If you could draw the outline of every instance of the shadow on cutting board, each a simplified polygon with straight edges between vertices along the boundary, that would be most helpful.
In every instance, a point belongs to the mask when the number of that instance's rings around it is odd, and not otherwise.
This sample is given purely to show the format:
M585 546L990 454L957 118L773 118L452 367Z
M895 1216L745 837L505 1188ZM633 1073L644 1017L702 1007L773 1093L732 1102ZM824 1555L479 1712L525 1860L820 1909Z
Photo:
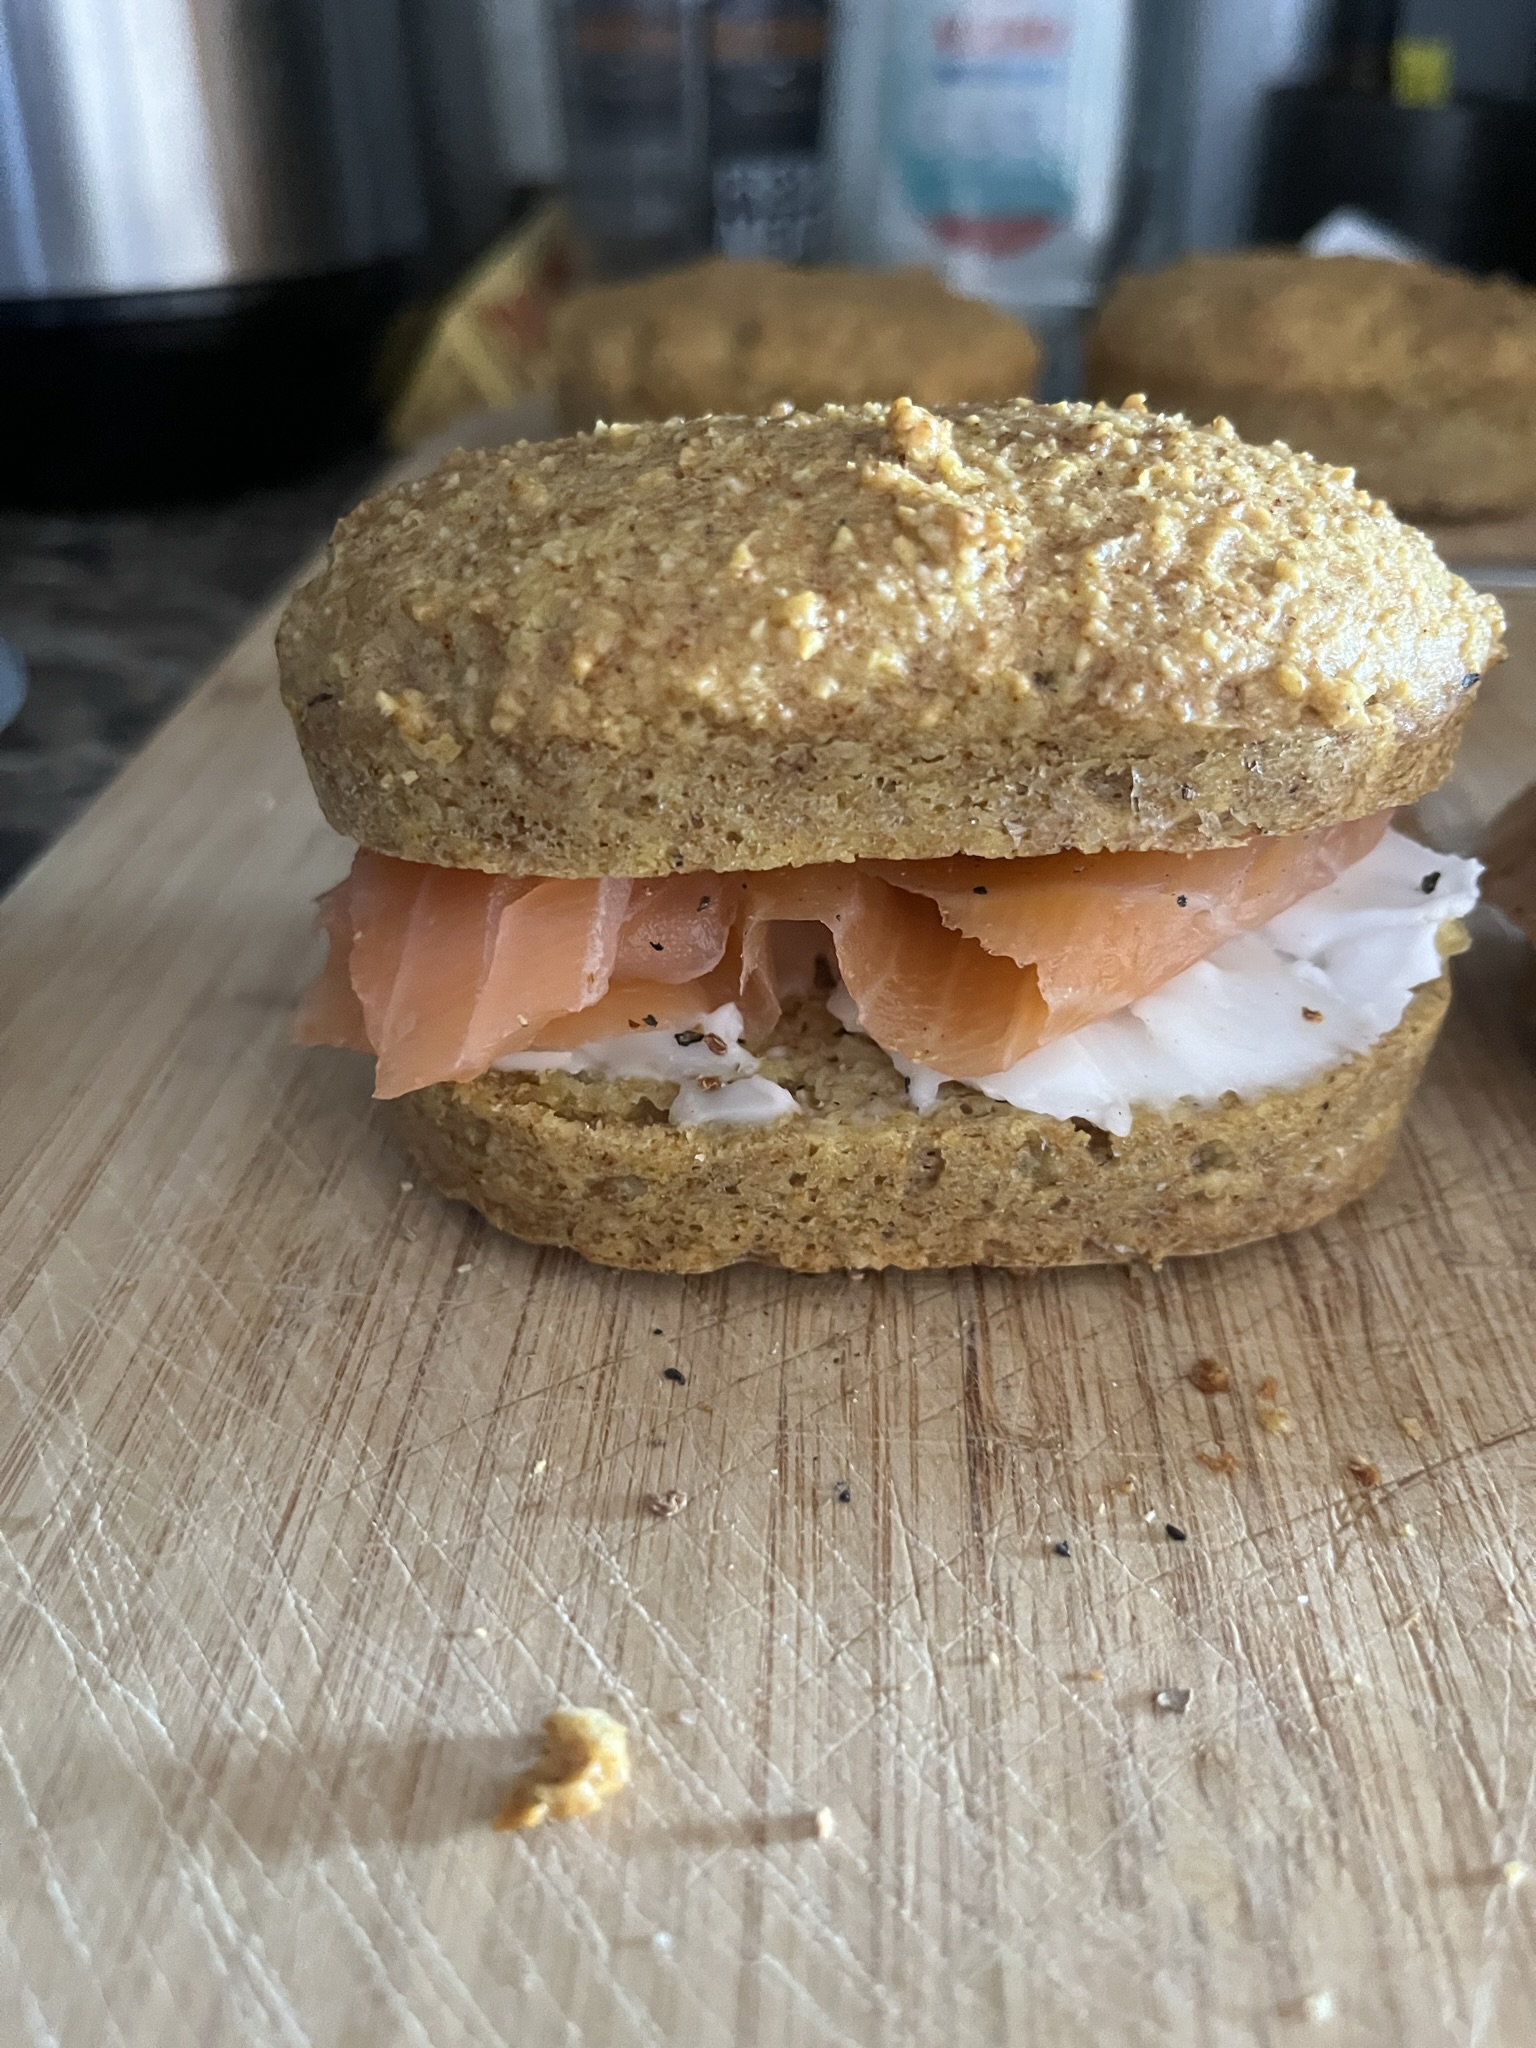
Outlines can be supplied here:
M229 1849L231 1835L264 1866L277 1866L297 1854L312 1858L340 1848L424 1848L456 1837L488 1833L515 1776L536 1759L542 1746L536 1733L507 1736L438 1734L396 1743L375 1739L335 1740L311 1751L232 1736L239 1753L220 1765L162 1764L143 1777L124 1778L115 1763L102 1765L108 1788L88 1765L74 1777L73 1797L49 1811L50 1828L98 1821L113 1792L129 1801L147 1796L188 1849ZM760 1849L806 1837L807 1813L749 1813L732 1818L639 1824L627 1799L619 1809L629 1820L628 1846L699 1852ZM552 1833L563 1837L570 1829L554 1823ZM582 1827L604 1826L601 1815Z
M277 1863L294 1852L319 1853L345 1845L428 1846L463 1833L488 1829L517 1773L536 1759L541 1746L536 1733L526 1736L434 1734L396 1743L376 1739L338 1740L309 1751L278 1743L252 1743L235 1736L238 1752L223 1766L200 1772L189 1765L163 1767L154 1777L155 1792L188 1844L215 1842L232 1831L263 1864Z

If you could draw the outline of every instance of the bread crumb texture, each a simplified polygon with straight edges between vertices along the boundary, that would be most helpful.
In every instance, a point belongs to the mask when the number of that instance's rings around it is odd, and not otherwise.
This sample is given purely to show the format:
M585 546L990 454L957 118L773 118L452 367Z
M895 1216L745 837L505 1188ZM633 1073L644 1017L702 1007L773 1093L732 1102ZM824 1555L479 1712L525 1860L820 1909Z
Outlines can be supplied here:
M1349 257L1317 259L1291 249L1192 255L1163 270L1123 277L1110 294L1087 340L1086 371L1089 391L1117 398L1130 388L1145 392L1153 404L1204 418L1223 410L1253 439L1277 437L1358 470L1363 481L1407 513L1455 518L1515 510L1536 500L1536 292L1503 278L1480 279L1450 268Z
M538 1826L548 1819L568 1819L592 1814L631 1781L627 1730L609 1715L597 1709L569 1709L552 1712L543 1722L544 1751L538 1761L515 1780L509 1799L492 1824L499 1830L520 1830Z
M974 402L1028 395L1039 367L1039 349L1026 326L991 306L958 296L926 269L791 268L774 262L713 259L632 282L598 286L574 293L556 311L551 337L562 417L570 428L588 428L598 420L658 420L680 415L765 412L780 400L811 407L834 402L889 401L904 393L928 405Z
M888 406L610 428L558 442L454 454L436 474L375 497L339 525L324 569L294 597L278 634L284 693L323 807L337 828L376 850L442 864L556 876L774 867L828 859L1228 844L1405 802L1444 779L1475 680L1500 653L1501 613L1347 476L1306 457L1140 410L1024 402L936 413L901 399Z
M617 1266L685 1272L754 1260L799 1270L987 1264L1009 1267L1150 1262L1228 1247L1314 1223L1363 1191L1384 1171L1403 1112L1447 1005L1446 978L1417 992L1403 1020L1372 1049L1297 1091L1137 1116L1127 1137L1013 1108L951 1084L927 1116L907 1108L904 1083L879 1047L839 1028L816 999L782 1019L761 1070L793 1093L803 1113L770 1126L678 1129L667 1122L673 1084L492 1073L470 1083L437 1085L400 1099L397 1114L429 1180L445 1195L470 1202L501 1229Z

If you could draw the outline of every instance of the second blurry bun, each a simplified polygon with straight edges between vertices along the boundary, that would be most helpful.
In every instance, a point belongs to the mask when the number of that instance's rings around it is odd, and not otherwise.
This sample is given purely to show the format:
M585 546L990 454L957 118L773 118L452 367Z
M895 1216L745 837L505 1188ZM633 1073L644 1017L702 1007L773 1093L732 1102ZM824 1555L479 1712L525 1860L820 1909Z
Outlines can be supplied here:
M1040 346L1022 323L987 305L955 295L927 270L795 269L772 262L709 259L679 270L577 292L560 308L553 333L561 417L569 430L590 427L597 419L637 421L720 413L760 414L784 399L804 408L908 397L928 406L1029 396L1040 365Z
M1139 390L1153 407L1201 421L1223 414L1252 442L1280 441L1357 472L1359 482L1408 517L1457 519L1513 513L1536 503L1536 292L1502 279L1485 280L1440 266L1349 257L1318 258L1293 250L1265 249L1192 256L1158 272L1127 276L1111 292L1088 339L1088 395L1117 401Z

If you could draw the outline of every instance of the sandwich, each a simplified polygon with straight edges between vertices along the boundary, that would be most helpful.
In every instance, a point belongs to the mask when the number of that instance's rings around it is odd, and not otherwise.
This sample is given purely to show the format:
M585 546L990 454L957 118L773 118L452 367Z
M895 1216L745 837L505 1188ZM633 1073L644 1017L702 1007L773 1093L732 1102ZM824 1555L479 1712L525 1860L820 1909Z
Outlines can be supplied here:
M301 1009L299 1039L367 1051L427 1179L513 1234L620 1266L691 1272L750 1258L798 1269L1162 1261L1313 1224L1377 1178L1448 1002L1445 966L1475 895L1475 864L1425 851L1392 825L1391 813L1441 782L1500 638L1501 614L1345 474L1300 455L1127 406L1016 402L933 411L902 401L760 418L709 416L451 456L433 476L385 491L340 523L324 567L293 599L278 634L283 690L325 816L359 846L350 874L321 901L329 961Z
M715 258L633 281L593 286L570 294L553 315L551 342L560 414L568 429L586 429L599 420L646 420L711 413L758 413L786 400L805 407L909 395L925 405L1027 396L1040 367L1040 350L1028 327L995 307L955 294L927 269L792 268L774 261Z
M1192 255L1161 271L1123 277L1110 293L1087 339L1086 377L1091 396L1143 390L1153 405L1203 420L1226 414L1251 441L1280 440L1357 471L1360 481L1406 516L1449 520L1512 514L1536 503L1536 291L1506 279L1481 279L1447 267L1354 257L1317 258L1296 250L1272 249Z

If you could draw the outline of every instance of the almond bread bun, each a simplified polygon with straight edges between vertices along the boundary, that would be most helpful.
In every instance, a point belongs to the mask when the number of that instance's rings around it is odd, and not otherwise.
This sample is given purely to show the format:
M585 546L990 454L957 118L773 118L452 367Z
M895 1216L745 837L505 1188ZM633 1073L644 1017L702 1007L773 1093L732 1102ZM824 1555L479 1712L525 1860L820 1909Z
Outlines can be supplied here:
M770 261L711 258L679 270L575 292L556 311L551 337L562 420L571 429L589 428L599 420L655 420L712 413L759 413L785 399L803 407L910 396L929 406L1027 396L1040 367L1039 347L1025 325L988 305L956 295L925 269L792 268Z
M1499 608L1444 567L1429 542L1336 470L1303 455L1131 407L1011 403L930 412L902 398L891 405L611 428L561 441L455 454L431 477L385 491L338 524L324 569L295 596L278 634L283 693L325 816L366 848L414 861L517 875L638 877L845 861L1221 847L1404 805L1444 780L1480 674L1501 655Z
M1266 249L1190 256L1161 271L1123 277L1109 295L1087 339L1086 374L1089 394L1112 399L1137 389L1155 406L1203 421L1224 414L1253 442L1278 440L1356 471L1362 484L1407 517L1454 520L1514 513L1536 503L1536 292L1505 279L1480 279L1447 267L1352 257L1316 258L1294 250Z
M531 1242L567 1246L602 1264L674 1272L707 1271L745 1259L813 1272L852 1267L1144 1263L1213 1252L1313 1224L1364 1192L1385 1171L1405 1108L1447 1008L1447 978L1418 991L1401 1022L1370 1050L1298 1088L1138 1118L1124 1137L1075 1121L1035 1114L953 1087L927 1115L910 1108L901 1076L875 1045L842 1032L816 1002L790 1014L761 1070L803 1104L803 1114L758 1127L677 1128L667 1120L668 1084L493 1073L471 1083L433 1086L405 1097L398 1112L417 1164L440 1193L468 1202L497 1226Z

